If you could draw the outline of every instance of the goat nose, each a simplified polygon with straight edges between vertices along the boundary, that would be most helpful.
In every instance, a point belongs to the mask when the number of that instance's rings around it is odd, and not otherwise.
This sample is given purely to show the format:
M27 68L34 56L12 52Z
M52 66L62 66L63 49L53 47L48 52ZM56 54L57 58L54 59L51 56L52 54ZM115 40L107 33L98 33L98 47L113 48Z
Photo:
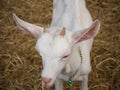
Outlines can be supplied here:
M43 82L46 84L50 83L52 79L51 78L43 77L42 78Z

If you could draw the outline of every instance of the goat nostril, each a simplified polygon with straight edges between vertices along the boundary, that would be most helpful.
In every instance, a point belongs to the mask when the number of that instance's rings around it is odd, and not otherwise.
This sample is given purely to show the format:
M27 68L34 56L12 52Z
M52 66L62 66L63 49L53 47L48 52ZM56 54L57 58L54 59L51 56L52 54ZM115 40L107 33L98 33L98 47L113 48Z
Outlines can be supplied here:
M51 78L43 77L42 78L43 82L46 84L50 83L52 79Z

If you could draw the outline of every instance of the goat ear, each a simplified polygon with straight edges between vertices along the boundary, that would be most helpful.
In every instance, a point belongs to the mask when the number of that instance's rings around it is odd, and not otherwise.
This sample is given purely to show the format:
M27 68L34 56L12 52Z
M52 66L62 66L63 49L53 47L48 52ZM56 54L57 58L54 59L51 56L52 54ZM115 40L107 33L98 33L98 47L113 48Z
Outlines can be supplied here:
M13 16L13 18L19 29L34 36L36 38L38 38L43 32L43 28L39 26L37 26L33 24L26 22L22 20L14 13Z
M95 20L92 25L88 28L84 30L75 32L72 36L72 39L76 42L74 43L80 42L85 40L90 39L96 36L100 29L100 21L99 20Z

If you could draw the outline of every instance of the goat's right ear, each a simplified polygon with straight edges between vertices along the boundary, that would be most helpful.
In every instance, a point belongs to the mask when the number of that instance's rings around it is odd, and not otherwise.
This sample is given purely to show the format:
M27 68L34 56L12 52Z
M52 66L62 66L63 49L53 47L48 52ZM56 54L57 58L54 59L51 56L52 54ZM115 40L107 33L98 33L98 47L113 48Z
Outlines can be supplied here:
M13 13L13 18L17 25L19 29L34 36L36 38L38 38L43 32L43 28L39 26L37 26L33 24L26 22L22 20L17 16L15 15L17 14Z
M89 28L83 29L85 30L75 32L72 36L72 38L74 41L76 43L86 40L93 38L97 35L100 29L100 21L99 20L95 20Z

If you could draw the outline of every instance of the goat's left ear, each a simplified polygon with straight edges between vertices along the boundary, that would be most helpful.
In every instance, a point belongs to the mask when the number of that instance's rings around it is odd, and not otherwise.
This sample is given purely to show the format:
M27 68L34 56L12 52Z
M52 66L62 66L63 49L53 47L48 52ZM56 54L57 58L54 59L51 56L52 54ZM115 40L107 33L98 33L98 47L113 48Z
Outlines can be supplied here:
M39 37L42 33L46 32L46 29L43 29L43 27L38 26L27 22L22 20L23 19L20 19L14 12L13 17L13 18L19 29L24 32L30 34L36 38L40 38Z
M100 21L99 20L95 20L92 25L88 28L84 30L75 32L72 36L72 38L75 43L80 42L85 40L90 39L96 36L100 29Z

